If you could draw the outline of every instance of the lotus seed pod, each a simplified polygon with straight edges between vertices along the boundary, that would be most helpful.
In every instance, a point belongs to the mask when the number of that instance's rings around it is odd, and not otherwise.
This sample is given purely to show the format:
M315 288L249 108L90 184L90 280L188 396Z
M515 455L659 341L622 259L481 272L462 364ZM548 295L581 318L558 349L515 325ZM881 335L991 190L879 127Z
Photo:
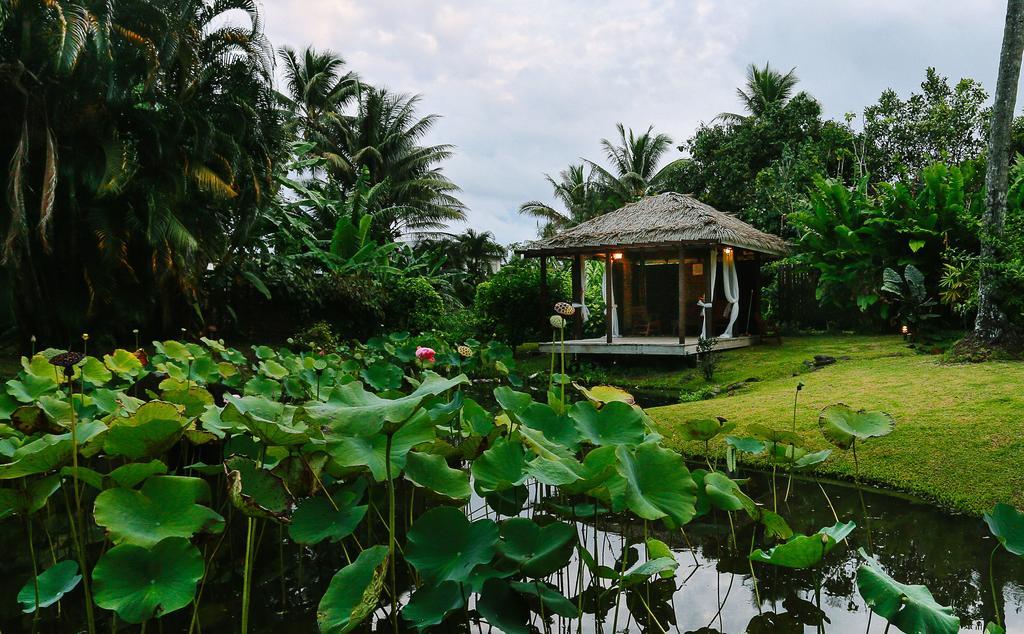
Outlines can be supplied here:
M550 323L553 328L560 329L564 328L565 324L565 321L563 317L559 315L553 315L550 319Z
M463 357L468 358L473 355L473 350L469 346L465 345L459 345L457 348L458 353Z
M554 311L558 314L567 317L572 317L575 313L575 308L572 304L565 302L557 302L554 307Z
M83 333L82 336L82 340L84 341L88 341L89 339L89 334L87 333Z

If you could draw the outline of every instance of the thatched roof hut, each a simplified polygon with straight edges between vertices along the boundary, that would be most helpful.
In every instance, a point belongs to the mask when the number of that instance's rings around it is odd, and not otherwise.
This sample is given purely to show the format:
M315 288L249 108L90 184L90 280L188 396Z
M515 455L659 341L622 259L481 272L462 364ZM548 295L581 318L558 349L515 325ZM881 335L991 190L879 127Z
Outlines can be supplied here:
M732 215L720 211L686 194L668 193L646 197L548 238L531 242L516 251L524 256L540 258L542 303L547 304L546 274L548 258L572 259L572 303L580 308L573 320L573 336L579 339L585 314L586 259L604 261L605 341L569 341L570 353L637 354L693 354L701 336L721 339L720 347L748 346L763 329L760 317L761 264L764 260L785 255L788 247L783 239L759 230ZM726 322L724 329L714 326L716 317Z
M527 256L551 255L575 252L585 249L599 250L603 248L652 247L667 245L719 245L735 247L775 256L785 255L787 249L785 241L778 237L761 231L729 214L718 210L690 196L676 193L665 193L648 197L587 221L549 238L528 243L519 252Z

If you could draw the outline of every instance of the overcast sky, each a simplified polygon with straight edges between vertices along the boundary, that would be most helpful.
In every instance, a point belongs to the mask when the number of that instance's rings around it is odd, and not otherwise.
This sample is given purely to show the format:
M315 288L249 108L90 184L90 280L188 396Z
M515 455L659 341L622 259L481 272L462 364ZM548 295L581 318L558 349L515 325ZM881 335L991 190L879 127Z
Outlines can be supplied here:
M457 145L457 155L443 166L446 172L462 189L461 198L469 208L468 226L493 232L505 244L535 238L535 222L516 213L519 203L533 198L553 202L543 173L554 174L581 157L602 160L599 139L614 136L617 121L639 130L651 125L680 142L690 136L700 122L739 108L734 94L749 62L797 69L801 87L822 101L827 116L860 111L889 86L905 95L921 83L927 65L954 79L973 76L993 92L1006 0L818 0L677 0L655 1L471 0L442 2L426 0L263 0L265 28L274 45L300 48L309 44L339 53L369 83L405 93L422 94L422 112L443 115L428 142Z

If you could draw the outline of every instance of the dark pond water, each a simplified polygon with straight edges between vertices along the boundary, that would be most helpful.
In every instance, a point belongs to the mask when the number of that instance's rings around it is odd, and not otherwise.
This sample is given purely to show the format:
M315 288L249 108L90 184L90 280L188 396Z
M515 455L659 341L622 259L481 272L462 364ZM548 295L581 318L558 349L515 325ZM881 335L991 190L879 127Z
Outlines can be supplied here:
M615 632L674 632L680 634L739 634L821 632L840 634L886 631L883 621L870 617L856 590L857 546L868 546L868 535L856 490L843 484L823 485L841 520L855 519L859 527L846 544L836 549L817 572L795 572L762 565L755 567L756 585L746 556L753 527L734 514L737 549L733 547L732 529L725 513L705 517L687 526L686 535L608 516L576 523L581 540L602 564L613 566L625 550L640 551L646 533L670 544L680 565L674 579L654 581L622 596L617 613L611 596L602 604L584 590L585 604L599 607L579 621L554 619L547 628L534 616L536 631L610 633ZM896 580L929 586L939 603L953 606L965 632L979 632L995 614L988 586L988 558L994 544L980 519L947 515L926 504L875 492L865 492L872 550ZM278 526L269 525L258 535L252 627L253 632L316 632L316 606L333 574L346 562L341 548L311 551L281 544ZM209 557L219 551L202 596L198 632L237 632L244 545L235 537L244 531L228 530L229 538L199 537L198 547ZM28 576L24 534L16 523L6 523L0 537L6 563L0 581L0 632L31 632L31 617L19 615L14 597ZM797 531L808 533L836 522L821 490L815 482L797 480L779 510ZM996 561L996 579L1003 600L1008 633L1024 633L1024 560L1000 553ZM77 590L62 602L60 614L52 607L39 632L81 632L81 590ZM573 600L592 581L577 559L549 580ZM149 632L187 632L189 608L149 625ZM746 474L752 479L746 489L756 500L770 501L770 479L760 474ZM539 518L545 514L541 488L533 487L525 514ZM473 499L467 511L474 517L497 517L481 499ZM391 632L382 609L364 631ZM485 632L488 626L458 624L435 631ZM361 544L385 542L383 535L359 535ZM104 627L100 631L138 631L137 626ZM399 586L409 588L409 580L399 565ZM37 533L36 547L48 553L44 538ZM416 513L424 511L424 500L416 498ZM242 520L223 509L231 524ZM659 620L656 626L643 602Z

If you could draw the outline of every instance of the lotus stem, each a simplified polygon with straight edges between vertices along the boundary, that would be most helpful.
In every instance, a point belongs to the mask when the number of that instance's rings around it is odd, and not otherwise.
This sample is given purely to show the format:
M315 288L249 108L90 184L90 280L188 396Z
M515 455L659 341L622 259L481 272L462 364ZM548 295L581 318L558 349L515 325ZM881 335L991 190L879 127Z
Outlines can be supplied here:
M994 576L994 568L995 556L1001 545L998 542L995 547L990 553L989 572L990 589L992 594L996 623L1003 630L1003 624L1001 615L1000 602L999 596L996 587Z
M565 329L564 326L559 329L561 346L560 347L560 384L561 388L560 401L560 409L562 414L566 413L565 392Z
M77 527L77 545L78 555L82 576L83 589L85 594L87 623L89 634L95 634L95 621L90 579L85 550L85 529L82 512L81 495L78 474L78 449L77 426L77 413L75 409L73 397L74 393L74 383L68 376L69 390L69 402L71 409L72 461L73 467L72 475L74 496L76 508L75 521Z
M836 511L828 495L820 481L815 478L815 481L818 485L830 508L837 524L839 521L839 519Z
M388 533L389 555L388 561L391 591L392 606L391 613L392 629L394 634L398 634L398 607L397 580L395 558L395 517L396 511L394 483L392 478L391 455L394 431L387 433L386 438L385 464L386 470L386 480L388 500Z
M32 632L34 634L37 630L40 613L39 605L40 599L38 578L39 574L37 560L34 546L33 529L30 515L25 514L25 525L28 536L28 541L30 557L32 566L34 591L34 604ZM23 490L27 491L27 484L24 478L21 481Z
M553 387L556 351L555 350L553 345L550 359L549 370L549 393Z
M761 614L761 602L756 574L754 569L752 560L749 558L749 554L753 554L757 530L755 525L752 531L750 550L747 559L751 574L751 577L759 614Z
M862 510L862 516L864 519L868 543L869 551L873 552L872 536L871 532L870 521L866 508L866 504L863 496L863 492L860 480L859 469L859 463L856 448L856 439L851 444L852 451L855 467L855 482Z
M255 526L255 519L248 516L247 521L245 558L243 576L242 612L241 619L241 634L248 634L249 612L252 575L252 567Z

